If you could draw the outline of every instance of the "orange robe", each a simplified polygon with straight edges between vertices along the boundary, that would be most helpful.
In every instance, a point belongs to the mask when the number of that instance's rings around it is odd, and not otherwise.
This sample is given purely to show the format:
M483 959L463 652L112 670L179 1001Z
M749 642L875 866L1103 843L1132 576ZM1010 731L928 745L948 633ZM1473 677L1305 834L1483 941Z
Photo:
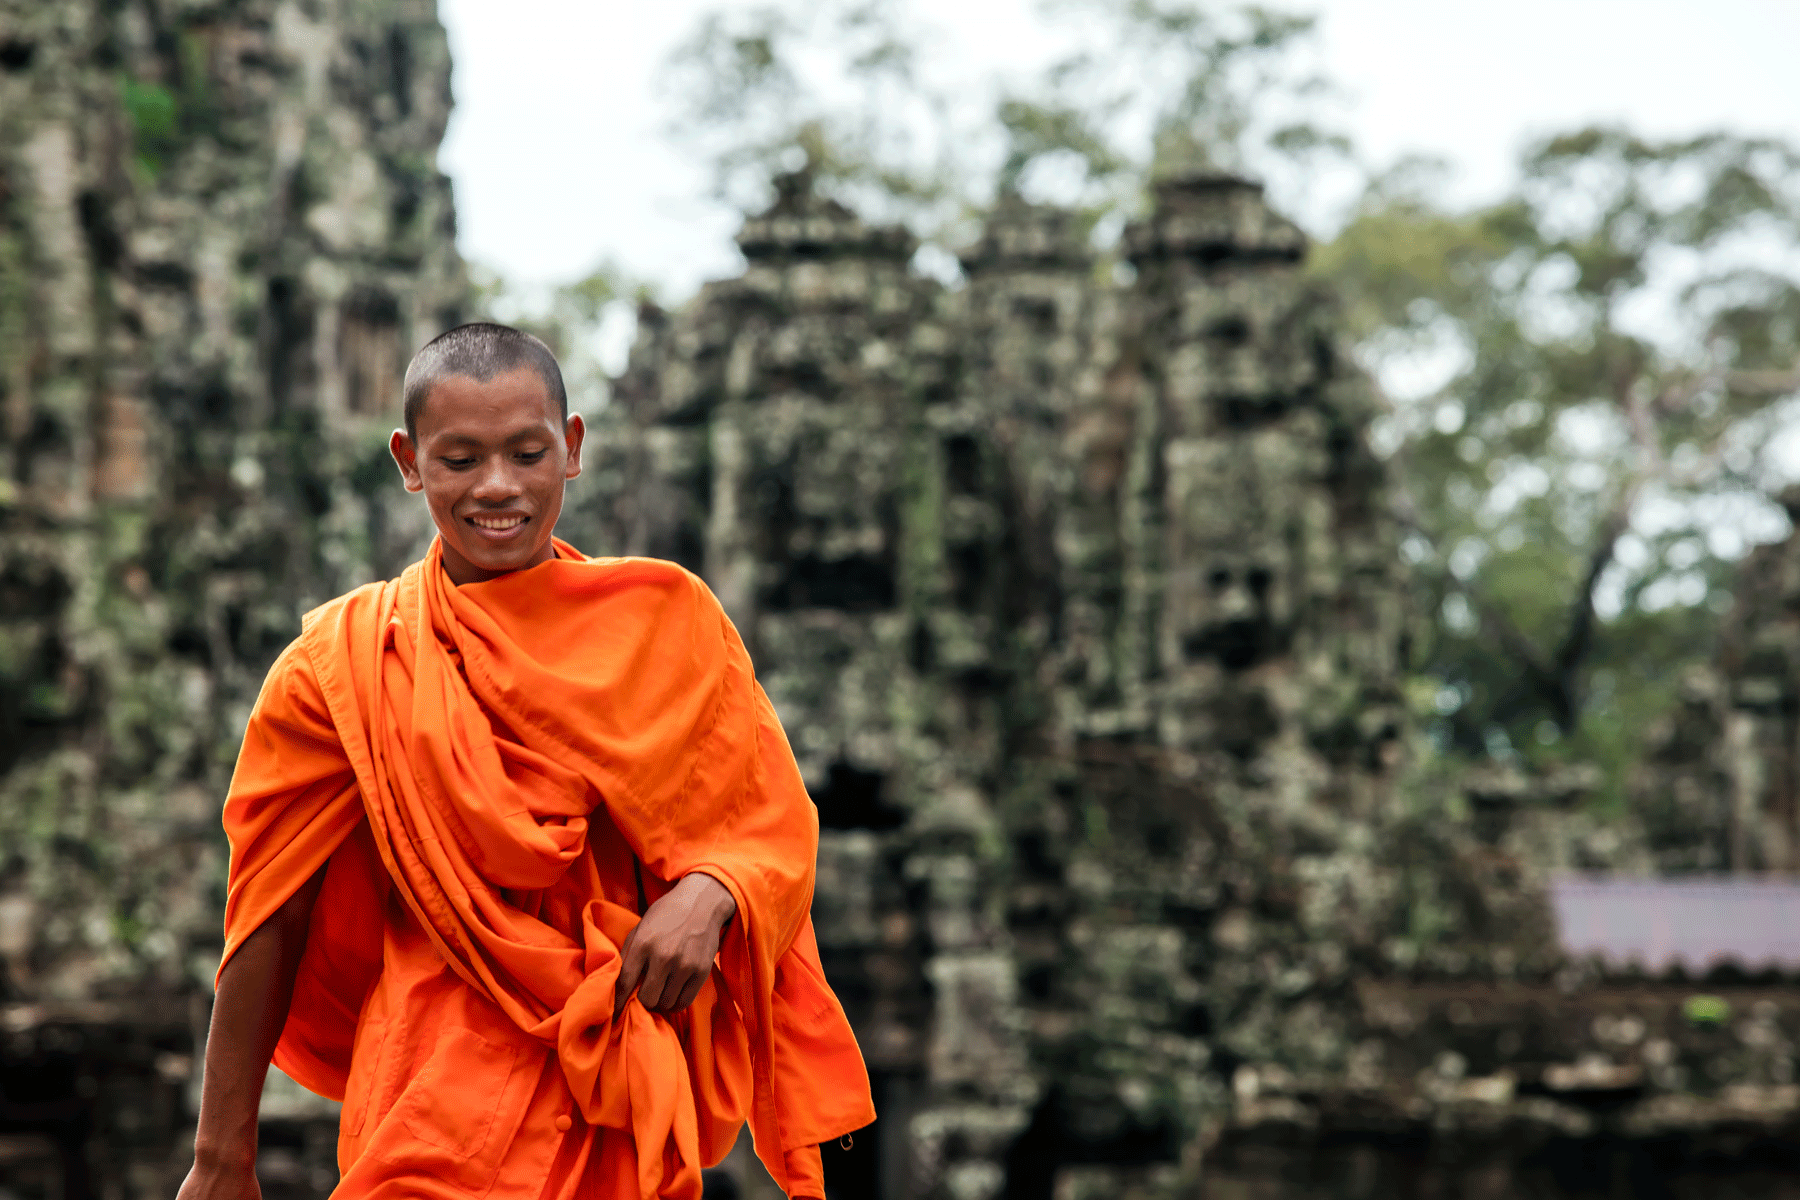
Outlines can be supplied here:
M747 1120L763 1164L791 1196L823 1196L818 1147L874 1120L865 1067L842 1010L824 979L810 922L818 823L780 726L734 629L703 582L673 564L649 559L585 559L561 542L551 563L457 588L443 571L438 546L396 580L359 589L307 615L301 636L273 666L249 723L224 813L231 849L225 958L323 866L326 872L276 1064L311 1090L342 1101L339 1196L698 1198L701 1167L720 1161ZM666 1018L633 1001L612 1021L620 946L648 901L694 870L721 881L738 904L710 979L688 1010Z

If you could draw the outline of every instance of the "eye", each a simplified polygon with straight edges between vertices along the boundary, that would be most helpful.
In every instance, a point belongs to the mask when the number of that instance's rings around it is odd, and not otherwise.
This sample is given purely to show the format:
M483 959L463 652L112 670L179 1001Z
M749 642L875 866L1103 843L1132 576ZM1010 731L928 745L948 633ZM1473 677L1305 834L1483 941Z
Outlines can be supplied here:
M473 464L476 460L471 457L445 457L439 460L452 469L461 470Z
M527 463L535 463L541 460L548 451L544 449L533 451L521 452L518 457L523 461Z

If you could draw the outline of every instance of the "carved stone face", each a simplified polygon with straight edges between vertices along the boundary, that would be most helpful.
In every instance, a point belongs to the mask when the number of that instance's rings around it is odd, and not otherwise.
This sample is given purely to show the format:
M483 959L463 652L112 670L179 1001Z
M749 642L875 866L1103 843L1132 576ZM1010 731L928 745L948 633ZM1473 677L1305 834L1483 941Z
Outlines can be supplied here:
M869 414L852 408L791 399L769 401L757 414L762 427L750 433L755 474L747 501L767 541L760 570L759 609L771 612L825 608L857 612L887 611L897 603L893 499L886 481L893 477L892 440L870 425Z
M1231 672L1243 671L1287 652L1293 611L1291 591L1284 568L1287 558L1278 535L1281 513L1270 511L1271 490L1265 486L1246 446L1219 439L1193 439L1172 443L1164 456L1169 500L1164 561L1170 565L1163 602L1165 667L1174 670L1209 659Z
M1210 658L1230 672L1243 671L1286 652L1288 637L1276 567L1263 556L1238 550L1216 552L1201 559L1197 566L1170 575L1165 603L1179 661L1187 664Z
M1204 569L1203 601L1196 619L1183 634L1183 651L1189 659L1205 655L1214 657L1229 670L1242 670L1257 663L1277 652L1276 631L1270 610L1270 592L1274 576L1271 568L1245 558L1215 561Z

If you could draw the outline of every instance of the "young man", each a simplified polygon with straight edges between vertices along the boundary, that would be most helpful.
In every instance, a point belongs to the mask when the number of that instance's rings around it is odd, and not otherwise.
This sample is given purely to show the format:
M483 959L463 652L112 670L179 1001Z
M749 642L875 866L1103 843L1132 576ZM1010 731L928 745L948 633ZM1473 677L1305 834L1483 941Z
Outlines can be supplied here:
M248 727L223 816L232 847L224 954L207 1048L195 1162L181 1200L254 1196L258 1099L270 1059L306 1087L341 1100L340 1197L699 1197L701 1167L721 1159L747 1121L762 1161L790 1196L823 1197L818 1147L873 1120L866 1072L843 1012L823 979L809 918L818 824L780 727L734 630L704 583L675 565L654 560L588 559L552 537L567 481L579 473L584 424L568 411L558 364L540 340L498 324L453 328L419 351L405 377L405 427L389 443L408 490L423 494L439 533L429 553L394 581L363 587L314 611L270 672Z

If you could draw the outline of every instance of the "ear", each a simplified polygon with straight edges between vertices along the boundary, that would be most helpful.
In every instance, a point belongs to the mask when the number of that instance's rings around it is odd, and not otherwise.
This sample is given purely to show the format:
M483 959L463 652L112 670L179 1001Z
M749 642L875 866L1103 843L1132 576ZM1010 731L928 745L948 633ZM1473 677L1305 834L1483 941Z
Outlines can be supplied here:
M565 471L565 479L575 479L581 472L581 463L580 454L585 434L585 427L582 417L578 414L571 414L565 423L565 441L567 452Z
M390 436L389 448L402 476L405 490L416 493L423 490L423 483L417 460L416 449L412 440L403 429L396 428Z

